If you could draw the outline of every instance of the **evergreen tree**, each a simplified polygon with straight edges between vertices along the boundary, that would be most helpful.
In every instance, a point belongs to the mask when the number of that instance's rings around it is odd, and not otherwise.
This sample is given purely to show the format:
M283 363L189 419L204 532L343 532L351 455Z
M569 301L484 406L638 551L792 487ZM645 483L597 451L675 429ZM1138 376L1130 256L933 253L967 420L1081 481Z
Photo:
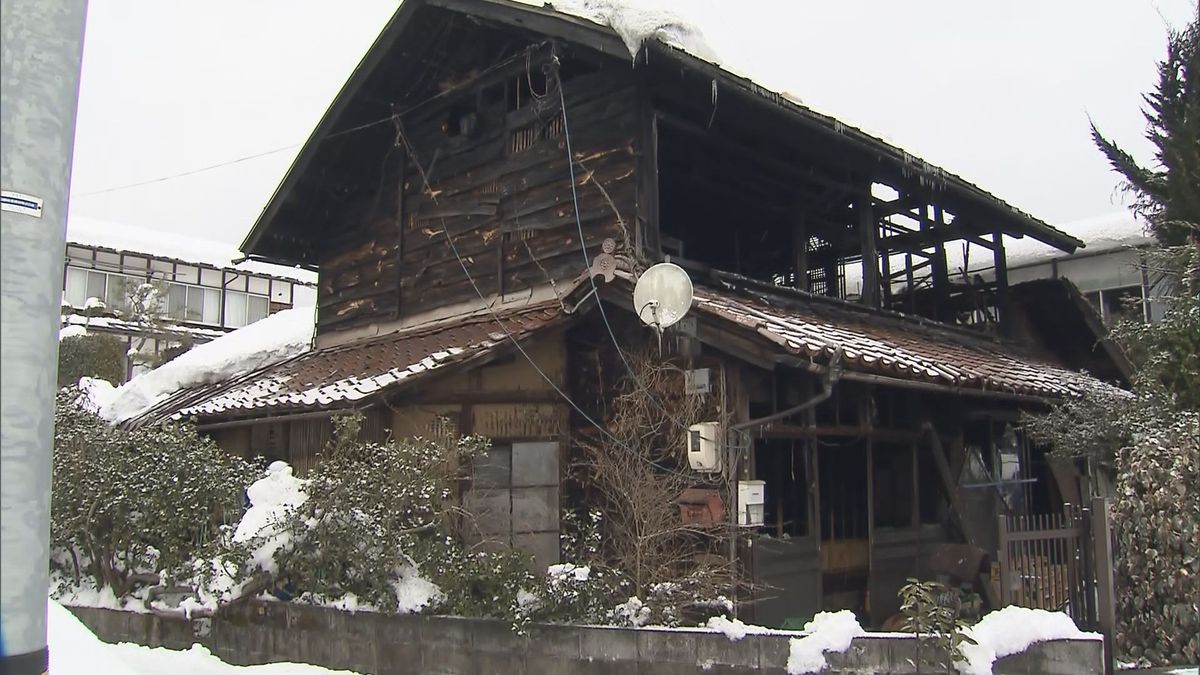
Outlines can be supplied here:
M1146 218L1154 234L1162 244L1170 246L1182 245L1189 241L1200 247L1200 31L1197 26L1197 16L1183 30L1170 32L1166 59L1158 64L1159 80L1156 90L1143 96L1147 107L1144 112L1148 125L1147 137L1155 147L1155 167L1144 167L1113 141L1103 136L1093 123L1091 128L1093 139L1112 165L1125 179L1127 188L1135 197L1135 211Z

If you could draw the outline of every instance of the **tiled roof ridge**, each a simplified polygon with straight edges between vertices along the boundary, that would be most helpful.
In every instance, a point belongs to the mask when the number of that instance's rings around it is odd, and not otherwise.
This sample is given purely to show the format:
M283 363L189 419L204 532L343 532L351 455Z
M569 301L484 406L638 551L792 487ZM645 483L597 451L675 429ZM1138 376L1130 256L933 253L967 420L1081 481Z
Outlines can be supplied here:
M714 271L713 279L723 288L715 288L703 280L695 282L697 287L720 294L738 294L762 302L775 298L785 303L796 302L822 305L874 319L886 319L915 326L925 330L943 332L949 337L960 337L983 343L990 343L994 346L1024 352L1028 351L1022 343L999 336L981 332L967 327L944 323L925 317L889 309L871 307L845 299L837 298L785 286L780 286L732 273ZM783 304L776 309L786 310L790 308Z

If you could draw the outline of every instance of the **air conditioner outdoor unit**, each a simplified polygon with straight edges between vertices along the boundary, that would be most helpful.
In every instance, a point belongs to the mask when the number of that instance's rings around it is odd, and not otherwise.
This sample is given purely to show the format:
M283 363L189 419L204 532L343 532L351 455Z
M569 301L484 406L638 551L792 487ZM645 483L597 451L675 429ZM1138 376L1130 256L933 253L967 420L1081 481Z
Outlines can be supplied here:
M687 454L690 466L694 470L704 472L719 472L722 468L720 435L721 431L720 423L715 422L696 423L689 427Z
M738 525L745 527L762 527L765 523L765 515L764 511L765 499L765 482L760 480L738 481Z

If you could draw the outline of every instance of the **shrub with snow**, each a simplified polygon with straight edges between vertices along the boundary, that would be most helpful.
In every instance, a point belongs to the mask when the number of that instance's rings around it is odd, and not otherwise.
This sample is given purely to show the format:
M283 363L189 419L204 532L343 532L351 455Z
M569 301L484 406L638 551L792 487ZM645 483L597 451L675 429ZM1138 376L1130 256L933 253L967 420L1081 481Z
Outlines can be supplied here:
M223 451L191 427L175 425L131 431L108 426L82 403L88 400L76 387L61 390L56 402L51 529L57 571L78 587L87 579L96 591L107 590L120 600L140 585L170 584L190 574L191 560L202 555L241 514L243 489L252 473L252 465Z
M116 383L122 382L125 378L125 342L117 336L94 333L81 333L73 332L60 337L58 356L58 387L75 385L83 377L97 378Z
M264 585L254 579L271 579L270 585L282 585L305 601L387 612L439 611L470 616L510 616L518 589L528 585L527 558L513 551L488 552L469 549L459 537L454 489L466 460L487 444L482 438L467 438L448 444L419 439L378 443L359 440L361 417L337 417L333 437L308 479L296 479L287 465L275 465L247 491L253 505L231 536L229 560L240 560L236 587L253 588ZM216 587L228 586L215 574Z

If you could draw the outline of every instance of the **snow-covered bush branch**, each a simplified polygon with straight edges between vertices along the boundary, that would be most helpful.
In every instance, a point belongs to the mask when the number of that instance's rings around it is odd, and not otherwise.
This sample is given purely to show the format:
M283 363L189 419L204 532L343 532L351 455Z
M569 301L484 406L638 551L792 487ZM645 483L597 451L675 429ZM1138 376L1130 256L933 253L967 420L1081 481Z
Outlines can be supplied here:
M109 589L119 599L141 585L171 584L189 575L191 561L215 544L225 529L240 518L244 488L253 472L252 465L227 453L186 425L127 430L111 427L83 404L80 390L70 387L59 392L56 403L51 535L59 571L79 585L88 577L95 589Z

